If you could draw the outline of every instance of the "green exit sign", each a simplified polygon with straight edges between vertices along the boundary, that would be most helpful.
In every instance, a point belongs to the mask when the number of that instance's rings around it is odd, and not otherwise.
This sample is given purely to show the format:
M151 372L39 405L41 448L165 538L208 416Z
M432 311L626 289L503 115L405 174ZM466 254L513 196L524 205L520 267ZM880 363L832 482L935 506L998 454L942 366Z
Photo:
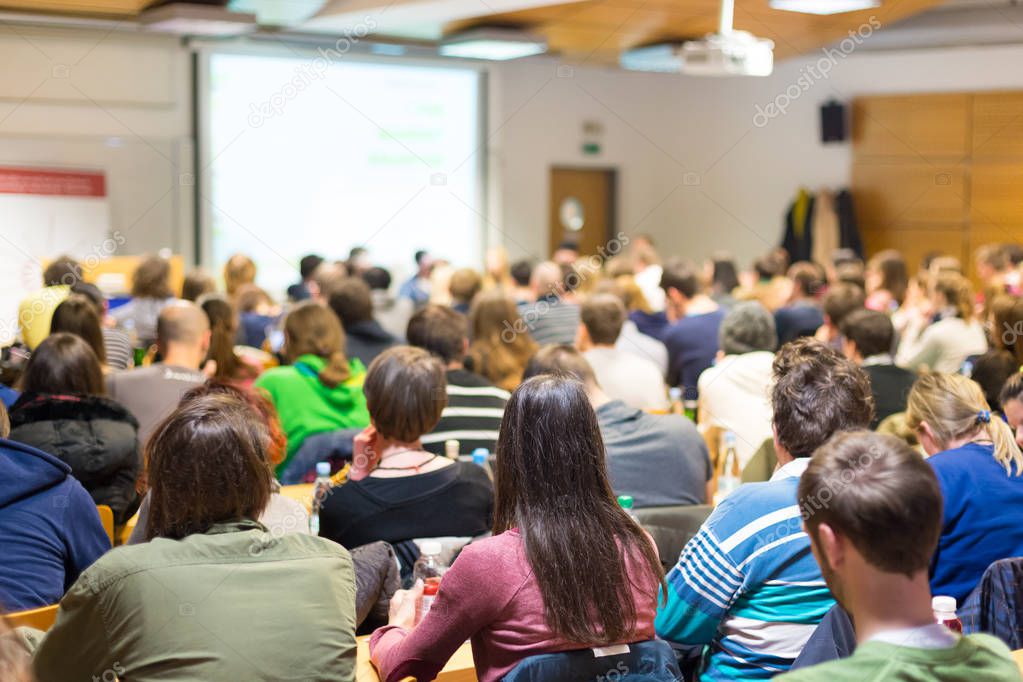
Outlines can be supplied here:
M583 154L588 155L596 155L600 154L601 148L599 143L593 142L589 142L582 145L582 150Z

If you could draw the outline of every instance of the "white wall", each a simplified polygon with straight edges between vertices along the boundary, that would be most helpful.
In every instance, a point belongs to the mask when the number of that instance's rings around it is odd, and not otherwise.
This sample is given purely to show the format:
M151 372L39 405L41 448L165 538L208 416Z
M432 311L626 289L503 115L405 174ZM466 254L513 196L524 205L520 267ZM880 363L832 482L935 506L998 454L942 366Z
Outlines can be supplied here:
M817 82L793 102L787 113L758 128L752 123L756 108L774 100L823 54L780 64L770 79L711 79L625 72L610 68L573 65L568 69L553 58L498 64L489 70L489 235L507 244L513 255L543 256L547 246L548 173L552 165L615 167L619 172L619 228L627 233L648 232L658 238L666 251L698 259L724 247L746 262L779 241L784 210L797 186L841 186L848 182L850 151L848 144L820 145L817 106L831 97L844 101L865 93L1023 88L1023 46L898 52L860 52L838 59L828 79ZM193 246L193 215L190 53L176 38L87 30L29 29L0 23L0 163L101 168L107 170L113 228L128 236L123 252L134 253L168 247L190 256ZM583 121L603 124L602 153L594 158L581 154Z
M731 250L744 264L781 240L784 210L798 187L843 186L849 182L850 144L820 144L818 106L832 97L844 102L859 94L1023 88L1023 71L1008 66L1023 62L1023 46L975 48L952 48L906 52L860 52L837 58L828 78L819 80L792 102L786 113L755 127L756 107L771 103L823 56L822 52L797 61L782 62L770 78L702 79L675 75L630 73L604 68L574 67L569 71L552 60L502 64L492 69L491 140L492 195L500 197L491 219L506 236L510 250L540 255L547 247L548 174L551 165L614 167L619 170L619 228L627 233L647 232L658 238L663 251L700 259L719 249ZM602 153L594 158L581 153L583 121L599 121L605 129Z

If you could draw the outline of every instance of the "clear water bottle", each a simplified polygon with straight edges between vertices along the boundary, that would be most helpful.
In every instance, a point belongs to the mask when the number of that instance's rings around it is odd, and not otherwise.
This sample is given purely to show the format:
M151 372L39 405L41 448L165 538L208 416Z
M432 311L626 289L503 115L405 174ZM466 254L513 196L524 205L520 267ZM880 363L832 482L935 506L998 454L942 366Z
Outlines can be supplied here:
M416 613L416 623L418 624L431 608L438 592L441 578L446 568L440 558L442 547L441 543L433 540L425 540L419 543L420 555L413 566L413 580L423 580L424 590L423 595L417 604Z
M633 496L624 495L616 497L619 505L637 524L641 525L639 520L634 510L634 500Z
M489 478L493 480L494 476L492 468L489 461L490 457L490 453L488 449L483 447L480 447L473 450L472 455L472 459L473 463L483 468Z
M741 471L736 448L737 440L735 433L726 430L722 438L722 452L719 458L717 489L715 499L716 503L724 499L732 492L741 485Z
M311 534L315 535L319 535L320 525L320 509L324 500L329 493L331 485L331 467L329 462L318 462L316 465L316 478L314 484L309 525Z
M444 446L446 457L453 460L457 460L460 453L460 442L455 439L450 439L445 441Z
M932 599L932 608L936 622L945 626L958 633L962 633L963 625L956 612L957 608L957 602L954 597L944 596L934 596Z
M683 393L680 387L675 386L670 388L669 389L669 412L680 415L684 414L684 408L682 400Z

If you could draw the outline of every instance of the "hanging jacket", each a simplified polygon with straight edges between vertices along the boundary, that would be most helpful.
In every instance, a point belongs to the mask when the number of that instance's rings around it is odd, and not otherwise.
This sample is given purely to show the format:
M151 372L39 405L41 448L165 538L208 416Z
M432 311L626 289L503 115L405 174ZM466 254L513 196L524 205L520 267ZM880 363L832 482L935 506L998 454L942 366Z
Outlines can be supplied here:
M35 447L56 457L71 467L72 474L91 495L96 504L108 505L113 511L115 524L124 523L140 505L135 483L141 470L141 458L138 440L138 421L122 405L106 397L23 393L10 411L11 427L10 439Z
M783 238L782 247L789 253L791 262L810 260L812 253L812 235L811 222L813 214L814 197L804 188L800 188L796 198L786 214L785 223L785 233Z
M830 263L834 253L840 246L839 222L835 207L835 198L833 193L827 190L821 190L817 195L813 205L811 240L811 261L818 263Z
M843 189L835 196L834 203L839 225L839 237L840 247L851 249L862 258L864 251L856 218L851 194L847 189Z

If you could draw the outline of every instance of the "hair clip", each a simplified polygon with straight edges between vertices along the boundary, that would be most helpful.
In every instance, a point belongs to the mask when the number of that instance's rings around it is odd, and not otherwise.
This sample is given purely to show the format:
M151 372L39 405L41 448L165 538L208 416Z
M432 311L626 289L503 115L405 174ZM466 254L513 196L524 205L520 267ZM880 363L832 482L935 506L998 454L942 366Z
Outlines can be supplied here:
M986 410L982 410L978 412L977 419L978 422L988 424L991 420L991 415L990 411Z

